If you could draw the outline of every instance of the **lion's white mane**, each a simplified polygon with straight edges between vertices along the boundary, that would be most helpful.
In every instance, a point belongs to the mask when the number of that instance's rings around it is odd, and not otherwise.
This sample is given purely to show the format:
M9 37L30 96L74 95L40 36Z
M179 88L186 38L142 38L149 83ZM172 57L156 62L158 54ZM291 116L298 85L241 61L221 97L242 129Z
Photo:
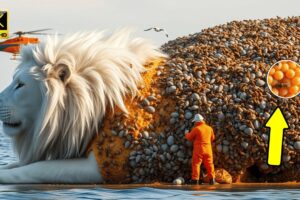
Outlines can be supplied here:
M21 68L23 63L35 61L36 65L31 71L34 77L43 82L41 89L44 101L42 107L40 120L37 121L33 133L17 137L13 139L13 145L22 165L41 160L64 159L82 157L86 151L87 147L93 136L97 133L99 125L108 108L113 110L115 106L119 107L122 111L127 112L123 99L128 94L135 95L137 91L137 84L142 81L141 72L145 72L144 64L152 59L159 57L165 57L149 42L140 38L130 39L130 31L124 29L109 36L105 36L104 32L90 32L73 34L62 39L56 37L49 37L45 42L41 42L39 45L24 47L21 52L22 59Z

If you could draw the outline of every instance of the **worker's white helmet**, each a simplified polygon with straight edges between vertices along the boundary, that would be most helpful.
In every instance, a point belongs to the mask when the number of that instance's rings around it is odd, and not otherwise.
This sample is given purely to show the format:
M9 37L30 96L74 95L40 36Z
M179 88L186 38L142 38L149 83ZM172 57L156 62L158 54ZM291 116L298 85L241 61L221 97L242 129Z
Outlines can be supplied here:
M199 114L195 114L194 119L193 118L192 122L199 122L204 121L204 117L203 116Z

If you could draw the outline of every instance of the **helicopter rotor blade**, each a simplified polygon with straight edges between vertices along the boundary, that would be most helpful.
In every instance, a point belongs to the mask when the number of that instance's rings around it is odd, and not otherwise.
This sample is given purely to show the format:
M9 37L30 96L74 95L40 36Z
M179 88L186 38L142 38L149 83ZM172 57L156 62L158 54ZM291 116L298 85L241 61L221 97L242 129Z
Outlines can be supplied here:
M53 30L48 28L46 29L42 29L30 31L24 31L26 32L20 31L14 32L13 34L17 35L21 35L34 33L42 31Z
M54 33L26 33L29 35L62 35L60 34L56 33L58 34Z
M25 34L27 34L39 32L50 30L53 30L49 28L46 29L42 29L30 31L22 32Z

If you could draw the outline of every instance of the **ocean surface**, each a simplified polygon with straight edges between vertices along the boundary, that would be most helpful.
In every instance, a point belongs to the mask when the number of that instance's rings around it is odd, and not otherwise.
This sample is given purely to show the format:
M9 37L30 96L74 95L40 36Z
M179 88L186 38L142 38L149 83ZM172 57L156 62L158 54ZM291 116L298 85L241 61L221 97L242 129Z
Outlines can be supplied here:
M141 185L23 185L16 185L0 184L0 200L8 199L9 200L21 200L25 199L38 200L43 200L58 199L62 200L87 199L105 199L109 200L116 199L166 199L171 200L200 199L242 199L253 199L257 200L262 199L283 199L287 200L296 199L300 199L300 184L236 184L209 186L210 185L196 186L186 186L188 185L178 186L161 184ZM10 139L2 133L0 124L0 165L6 164L16 160L11 146Z

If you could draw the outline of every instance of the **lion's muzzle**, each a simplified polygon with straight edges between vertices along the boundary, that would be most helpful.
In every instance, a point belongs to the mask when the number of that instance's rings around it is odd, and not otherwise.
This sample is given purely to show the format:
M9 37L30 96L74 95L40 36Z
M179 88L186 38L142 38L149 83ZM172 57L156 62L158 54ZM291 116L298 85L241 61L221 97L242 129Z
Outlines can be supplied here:
M0 119L3 123L5 125L12 127L16 127L21 125L21 122L16 122L18 121L14 119L13 115L13 111L14 109L12 107L4 105L3 101L0 97Z
M4 122L10 122L11 116L11 112L9 108L10 107L6 107L1 105L0 108L0 120Z

